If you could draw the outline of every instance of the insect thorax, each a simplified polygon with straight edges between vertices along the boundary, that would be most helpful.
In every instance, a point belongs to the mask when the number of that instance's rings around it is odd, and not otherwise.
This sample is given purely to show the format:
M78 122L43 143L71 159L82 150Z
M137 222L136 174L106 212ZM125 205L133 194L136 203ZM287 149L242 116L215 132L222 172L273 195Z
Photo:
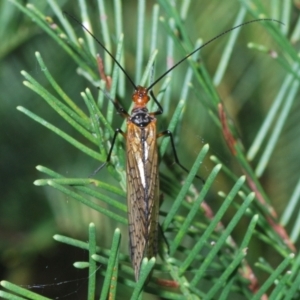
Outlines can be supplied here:
M137 108L133 109L130 117L129 120L137 126L140 127L145 127L151 123L155 118L150 115L147 108L143 107L145 108Z

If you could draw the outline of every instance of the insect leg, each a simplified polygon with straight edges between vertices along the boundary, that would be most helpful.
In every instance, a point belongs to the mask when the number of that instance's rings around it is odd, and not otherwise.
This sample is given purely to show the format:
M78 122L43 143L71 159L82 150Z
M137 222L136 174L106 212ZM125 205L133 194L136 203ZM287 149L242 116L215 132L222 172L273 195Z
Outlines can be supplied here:
M89 177L92 177L100 171L103 167L107 165L107 163L109 163L111 156L114 145L118 134L122 134L124 138L127 135L119 128L118 127L115 131L112 141L112 143L107 157L106 161L95 170Z
M130 117L130 116L127 111L123 108L119 102L111 97L108 91L106 91L106 90L99 87L97 88L102 91L105 95L113 104L118 113L124 118L126 118Z
M150 115L159 115L163 113L163 109L162 107L156 98L152 90L151 89L150 94L154 101L157 105L158 107L158 111L150 113L152 114Z
M172 149L173 149L174 158L177 165L179 165L182 169L188 173L189 173L189 170L182 165L179 160L177 154L174 141L172 132L169 130L165 130L157 135L157 138L164 136L166 136L170 137ZM199 176L197 175L195 176L203 182L204 185L205 181Z

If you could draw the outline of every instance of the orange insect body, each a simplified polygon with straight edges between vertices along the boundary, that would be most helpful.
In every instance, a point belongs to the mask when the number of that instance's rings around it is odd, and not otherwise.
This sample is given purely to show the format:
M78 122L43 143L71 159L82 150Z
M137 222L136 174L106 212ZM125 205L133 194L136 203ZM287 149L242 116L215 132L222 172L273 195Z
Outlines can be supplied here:
M127 193L128 215L130 246L130 254L135 273L135 279L138 281L142 259L145 257L151 258L156 256L157 252L157 239L159 206L159 190L158 161L156 127L156 119L148 110L145 106L150 99L145 88L138 86L132 98L135 104L130 116L127 119L126 147L127 159Z
M120 106L116 100L113 100L114 105L121 115L127 119L127 132L125 133L120 129L116 129L112 142L112 145L107 158L107 162L99 168L96 172L105 165L109 161L117 135L121 133L126 140L127 167L126 165L127 185L128 225L129 226L130 254L136 281L139 279L141 263L144 257L150 258L157 256L159 205L159 188L158 163L157 138L164 135L170 136L173 149L175 152L172 134L168 130L159 134L156 131L156 117L154 116L162 113L162 108L151 91L150 94L159 107L158 111L149 113L146 105L151 98L148 96L149 88L137 86L133 95L134 106L130 115ZM178 161L176 153L174 152L176 162L186 170Z

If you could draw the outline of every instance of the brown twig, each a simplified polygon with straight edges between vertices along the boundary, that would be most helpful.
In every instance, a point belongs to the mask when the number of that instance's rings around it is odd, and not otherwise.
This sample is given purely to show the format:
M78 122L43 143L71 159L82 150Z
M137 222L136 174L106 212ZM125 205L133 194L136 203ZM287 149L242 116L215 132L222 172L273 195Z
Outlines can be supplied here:
M111 88L112 81L111 77L105 74L104 66L103 64L103 60L99 54L96 55L98 69L100 76L100 78L106 82L106 86L107 90L110 90Z
M232 134L231 133L227 123L226 114L222 103L219 103L218 105L218 109L219 117L221 122L222 128L222 132L225 140L231 152L235 157L236 155L236 151L235 147L236 141Z

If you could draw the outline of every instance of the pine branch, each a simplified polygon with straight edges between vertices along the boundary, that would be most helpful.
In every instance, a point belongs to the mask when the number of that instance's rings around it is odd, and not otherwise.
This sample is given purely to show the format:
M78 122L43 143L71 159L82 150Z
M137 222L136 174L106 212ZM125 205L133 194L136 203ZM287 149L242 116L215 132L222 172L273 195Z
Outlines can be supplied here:
M274 22L259 22L284 53L276 53L277 62L288 73L252 145L247 153L237 133L238 129L229 120L223 103L215 86L221 83L224 79L239 32L234 30L228 37L228 43L219 60L216 74L213 80L198 52L187 63L188 67L185 73L175 71L162 81L157 97L166 112L174 112L167 128L173 132L179 131L184 121L184 113L192 93L197 97L225 140L232 157L239 167L239 172L216 156L211 157L213 165L202 188L194 179L200 167L205 164L209 146L203 146L187 176L180 174L185 181L181 184L166 172L161 177L166 183L163 187L165 194L173 200L169 207L161 209L162 229L168 245L162 239L160 252L161 260L144 259L139 282L135 282L128 255L120 250L120 230L116 227L110 250L96 245L95 224L89 224L89 243L58 235L53 239L74 247L85 249L88 253L88 261L74 263L74 267L80 269L89 268L88 299L95 299L97 276L104 276L100 299L117 298L117 284L121 283L132 289L132 299L140 299L143 291L168 299L229 299L237 295L242 299L295 299L299 293L299 254L290 254L299 235L299 229L295 225L291 239L283 225L287 224L293 208L300 204L298 184L284 215L282 224L277 217L278 213L259 178L271 162L270 157L276 149L277 142L288 119L299 88L298 56L287 36L287 31ZM100 162L105 162L114 130L113 125L115 113L113 104L106 97L113 99L126 93L124 75L106 53L97 60L96 54L98 46L90 36L81 30L82 39L77 37L70 20L66 19L54 0L49 1L58 23L47 17L30 4L25 7L15 0L9 1L28 16L61 47L78 66L79 72L88 82L89 86L101 86L96 98L88 88L82 95L86 109L75 103L60 86L61 82L52 76L40 54L36 53L38 63L54 93L46 88L27 72L21 71L26 80L23 84L39 95L73 128L80 137L74 137L36 114L22 107L17 107L20 111L52 131L86 155ZM151 26L147 23L145 1L139 0L138 28L151 28L149 60L143 75L145 50L143 31L139 29L135 38L139 43L137 47L135 79L144 85L162 72L158 57L166 54L166 61L175 56L175 49L181 52L181 58L201 45L200 40L192 45L185 23L190 2L184 0L180 9L166 0L159 0L153 8ZM50 186L82 204L121 224L127 225L126 206L119 199L124 200L126 191L123 152L120 140L112 156L109 170L120 186L92 178L68 178L43 166L36 167L49 178L35 180L35 186ZM254 266L247 260L247 254L254 251L250 242L255 236L265 245L270 245L281 258L281 262L272 267L267 256ZM126 65L126 50L123 46L121 2L115 1L116 34L115 38L116 58L122 65ZM269 15L259 1L241 1L242 5L236 17L236 24L242 22L247 12L258 18ZM9 299L19 299L15 294L32 299L48 299L2 280L1 285L10 292L0 291L0 296ZM211 197L221 175L229 182L226 187L229 192L217 191L223 200L215 214L207 199ZM106 18L100 18L104 45L113 53L112 33ZM167 35L167 50L156 53L157 45L159 20ZM93 32L93 23L85 1L80 1L81 21ZM161 141L159 151L162 158L168 157L168 139ZM253 43L251 48L265 54L274 52L265 46ZM239 243L234 240L231 232L243 230L243 240ZM173 108L171 89L176 86L177 106ZM256 275L257 270L262 270L269 278L262 282ZM99 0L100 16L106 15L105 2ZM162 285L167 283L177 285L175 291ZM250 163L254 158L258 161L254 169ZM153 270L153 276L147 285L147 278ZM224 222L226 215L230 215L230 222ZM287 12L284 16L286 23L290 19ZM159 12L165 16L159 19ZM265 142L270 131L270 139ZM245 221L248 226L240 226ZM293 31L298 31L298 24ZM103 266L98 270L97 264Z

